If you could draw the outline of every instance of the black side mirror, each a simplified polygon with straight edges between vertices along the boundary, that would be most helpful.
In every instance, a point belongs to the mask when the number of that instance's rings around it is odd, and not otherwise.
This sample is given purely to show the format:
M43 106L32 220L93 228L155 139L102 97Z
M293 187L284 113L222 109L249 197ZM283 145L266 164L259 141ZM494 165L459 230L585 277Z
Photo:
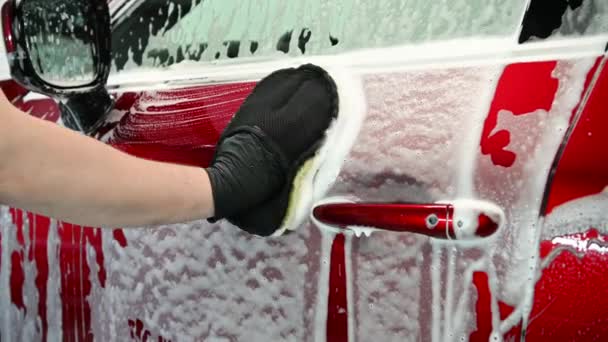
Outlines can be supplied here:
M107 113L112 109L113 101L105 88L111 65L111 43L110 18L107 0L9 0L2 8L3 29L8 58L13 79L29 90L51 96L59 100L64 124L68 127L89 134L93 133L103 121Z

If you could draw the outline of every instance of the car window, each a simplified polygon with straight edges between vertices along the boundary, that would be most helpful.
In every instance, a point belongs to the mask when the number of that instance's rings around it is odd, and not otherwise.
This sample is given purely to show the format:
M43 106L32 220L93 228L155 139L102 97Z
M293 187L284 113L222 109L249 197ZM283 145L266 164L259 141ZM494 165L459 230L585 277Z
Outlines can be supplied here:
M519 42L532 42L547 39L558 39L565 36L571 36L594 35L608 32L608 1L602 0L571 0L567 1L539 0L532 0L524 17Z
M354 49L369 48L474 36L501 37L515 36L527 1L523 0L481 0L459 1L396 0L360 1L344 0L331 2L320 0L296 1L270 0L256 1L218 0L146 0L134 8L121 14L123 20L114 28L113 41L115 68L119 70L142 66L162 67L186 60L206 62L229 59L258 57L267 58L316 54L330 54Z

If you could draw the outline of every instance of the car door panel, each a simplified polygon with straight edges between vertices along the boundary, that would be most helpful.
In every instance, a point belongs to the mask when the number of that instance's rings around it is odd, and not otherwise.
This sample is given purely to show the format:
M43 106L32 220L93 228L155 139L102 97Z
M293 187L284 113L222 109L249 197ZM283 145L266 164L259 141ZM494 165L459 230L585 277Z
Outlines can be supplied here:
M325 200L375 204L408 203L418 204L467 199L491 202L504 210L505 220L494 235L474 241L443 241L412 233L378 232L362 237L320 229L311 220L294 234L278 239L254 238L225 223L192 222L149 230L79 227L12 208L0 207L0 279L1 337L10 340L169 340L385 341L521 340L538 341L605 340L604 284L608 171L606 106L608 73L605 54L600 51L568 57L491 55L482 61L419 65L409 68L368 68L362 77L367 108L364 124ZM210 23L224 13L218 2L184 4L152 1L134 6L121 29L137 37L116 43L115 67L137 74L141 68L164 67L188 59L204 63L217 59L251 62L250 57L273 58L337 53L361 48L482 35L505 37L518 36L531 47L540 35L554 42L560 35L592 35L607 32L601 24L604 3L592 0L558 10L553 17L550 5L534 0L520 33L517 28L526 5L522 0L502 4L506 12L490 11L466 25L467 20L484 4L409 4L418 10L411 20L437 22L423 34L396 26L406 9L391 1L344 8L332 5L324 13L341 19L327 27L314 15L294 20L294 14L322 12L322 3L248 6L226 5L240 19L255 9L261 13L243 25L222 17L215 28ZM209 164L220 134L256 83L244 72L218 85L208 78L194 76L185 83L167 81L160 90L157 83L142 81L139 90L111 88L117 100L115 109L95 137L118 149L143 158L203 167ZM10 81L1 85L16 106L46 120L58 121L58 109L52 100L25 91ZM160 18L166 26L150 31L129 29L143 18ZM560 24L529 19L541 14L560 19ZM463 17L441 17L459 7ZM266 30L246 30L268 21ZM376 24L369 23L376 15L385 18ZM270 25L279 12L281 25Z

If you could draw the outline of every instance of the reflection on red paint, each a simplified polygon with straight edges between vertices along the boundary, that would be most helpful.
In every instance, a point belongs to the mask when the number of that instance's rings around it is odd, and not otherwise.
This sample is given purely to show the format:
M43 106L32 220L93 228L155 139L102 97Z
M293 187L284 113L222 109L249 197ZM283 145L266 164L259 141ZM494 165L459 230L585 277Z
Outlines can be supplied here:
M329 286L328 305L327 328L327 341L336 342L348 342L348 314L347 291L347 281L345 251L345 237L341 234L337 234L332 244L330 264Z
M481 148L482 154L490 156L494 164L505 167L509 167L513 165L516 159L515 153L506 149L510 142L510 132L506 130L493 131L497 128L498 115L501 110L511 111L515 116L531 113L539 109L550 111L558 86L558 80L551 75L556 65L555 61L549 62L538 62L509 64L504 70L498 83L488 116L485 121L481 139Z
M599 234L597 230L590 230L584 233L574 234L555 238L551 241L542 241L541 246L541 254L545 259L552 253L558 253L548 267L542 271L542 276L536 285L534 303L527 331L527 340L534 341L608 341L608 289L605 285L608 281L608 273L605 268L608 261L608 236Z
M552 182L545 214L549 213L557 206L571 200L601 192L608 184L608 134L608 67L604 65L603 69L597 69L600 73L587 101L576 126L561 157ZM594 73L589 73L588 80L592 77ZM597 66L602 59L598 59Z

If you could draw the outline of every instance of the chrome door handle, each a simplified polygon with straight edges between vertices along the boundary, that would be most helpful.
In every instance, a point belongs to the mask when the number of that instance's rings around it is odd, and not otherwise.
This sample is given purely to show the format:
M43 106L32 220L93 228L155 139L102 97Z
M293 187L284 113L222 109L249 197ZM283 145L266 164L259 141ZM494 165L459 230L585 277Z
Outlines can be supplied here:
M493 204L481 201L469 200L461 200L448 203L430 203L426 204L410 203L358 203L338 202L321 204L313 209L313 217L317 222L330 227L355 231L368 229L372 231L381 230L396 232L407 232L421 234L441 239L466 240L484 238L494 235L504 223L504 215L501 209Z

